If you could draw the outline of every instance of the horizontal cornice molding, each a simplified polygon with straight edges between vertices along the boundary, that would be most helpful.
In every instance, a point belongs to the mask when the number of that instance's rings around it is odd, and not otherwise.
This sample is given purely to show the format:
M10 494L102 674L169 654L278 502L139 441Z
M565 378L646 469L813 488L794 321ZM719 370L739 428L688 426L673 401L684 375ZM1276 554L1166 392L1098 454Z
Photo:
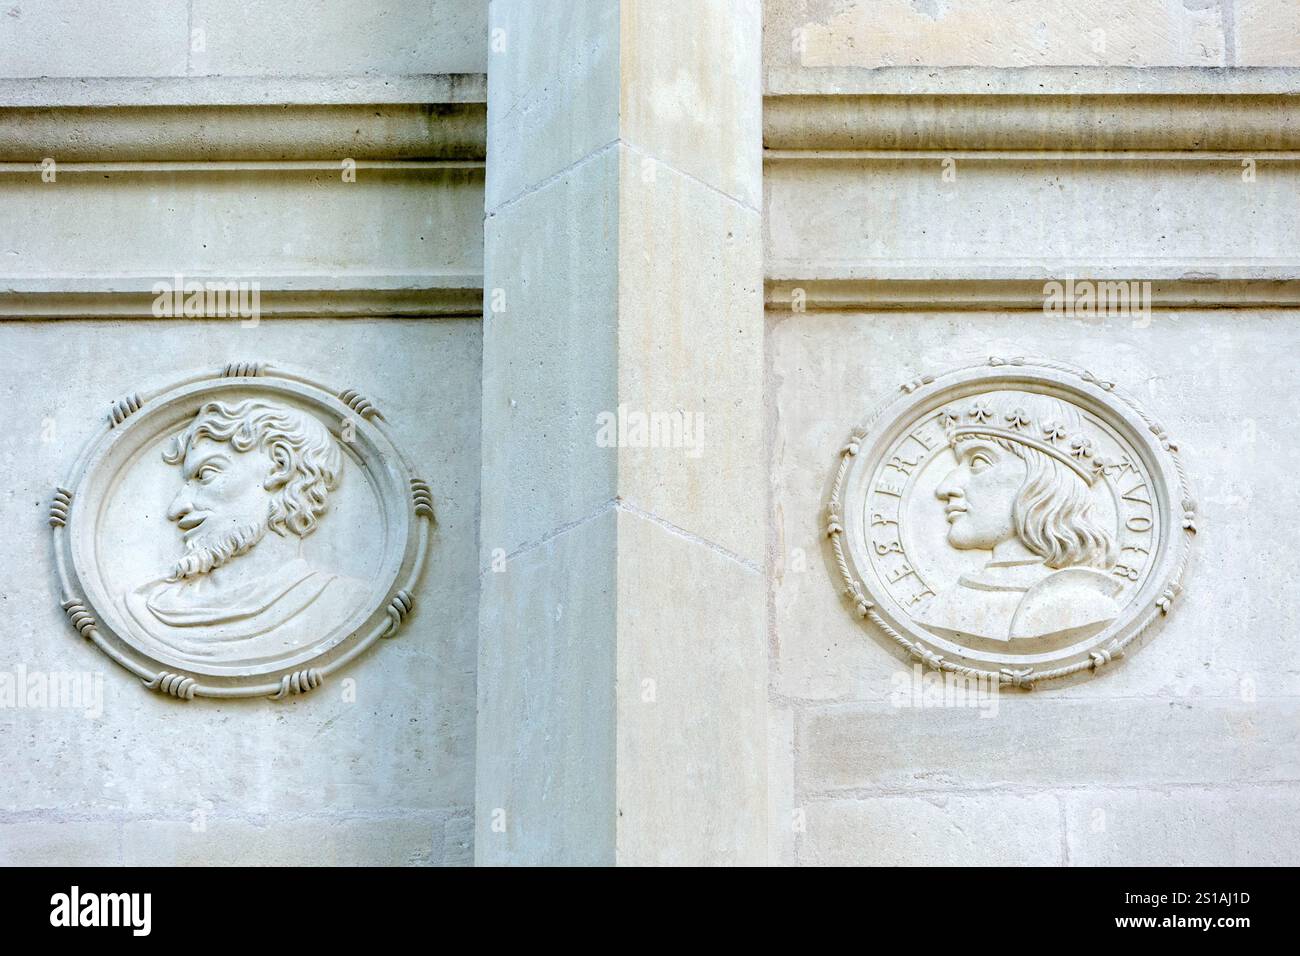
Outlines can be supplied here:
M771 263L766 284L766 305L773 310L856 311L1042 311L1048 296L1048 283L1070 284L1076 294L1085 284L1124 283L1143 296L1151 309L1227 308L1260 309L1300 307L1300 260L1232 265L1201 262L1142 264L1138 263L1062 264L1059 268L1029 264L990 266L986 264L951 262L943 266L924 263L828 268L809 263Z
M1182 151L1287 151L1300 149L1300 94L1028 94L918 94L836 94L767 96L764 105L764 144L771 160L774 151L789 159L799 151L850 153L884 151L1051 151L1055 152Z
M486 107L481 102L408 104L175 106L0 108L0 162L37 163L51 157L61 164L81 162L280 161L339 159L370 160L483 161L486 143Z
M161 319L213 321L242 321L239 315L158 316L154 309L160 282L170 289L192 289L194 283L217 286L243 283L248 290L257 289L258 319L374 317L424 318L479 317L483 310L482 274L427 274L376 276L320 275L271 276L147 276L0 277L0 319Z

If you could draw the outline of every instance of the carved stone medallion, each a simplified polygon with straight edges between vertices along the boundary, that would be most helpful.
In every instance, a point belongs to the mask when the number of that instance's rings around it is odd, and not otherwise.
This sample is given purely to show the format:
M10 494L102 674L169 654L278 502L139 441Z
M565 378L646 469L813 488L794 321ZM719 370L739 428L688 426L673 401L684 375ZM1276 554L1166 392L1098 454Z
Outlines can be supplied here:
M1160 426L1112 383L1055 362L993 358L986 364L929 376L902 386L902 394L856 430L843 450L829 505L828 531L846 595L858 613L916 659L939 669L1029 689L1036 682L1094 670L1115 661L1155 618L1168 612L1179 590L1195 525L1194 507L1175 445Z
M50 515L63 607L77 631L154 690L177 697L288 696L313 689L381 637L392 637L414 606L413 594L429 544L434 508L428 486L414 477L378 409L354 390L337 391L294 371L241 362L117 401L55 496Z

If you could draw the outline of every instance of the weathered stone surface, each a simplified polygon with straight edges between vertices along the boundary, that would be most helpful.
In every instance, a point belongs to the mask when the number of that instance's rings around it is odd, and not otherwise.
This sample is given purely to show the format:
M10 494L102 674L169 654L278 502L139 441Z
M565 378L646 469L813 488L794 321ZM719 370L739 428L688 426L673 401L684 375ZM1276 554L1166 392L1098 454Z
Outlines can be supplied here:
M795 865L796 825L794 790L794 714L792 708L769 700L768 781L768 864L776 866Z
M483 510L481 542L484 567L496 552L508 554L596 511L616 495L617 449L597 445L599 413L616 409L614 385L617 328L609 315L617 300L619 153L614 149L592 157L546 186L487 218L483 397L486 422L490 428L509 431L509 441L485 440L483 452L483 494L494 506ZM492 310L499 288L502 311Z
M97 276L107 280L127 274L166 280L178 272L189 278L215 274L248 280L289 275L329 277L350 276L359 282L373 275L481 274L481 169L356 169L355 181L346 181L341 156L324 169L180 170L157 169L80 172L63 168L54 182L43 182L36 166L28 176L14 171L0 175L8 225L2 269L5 276ZM118 241L125 228L142 238L137 242Z
M444 866L472 866L474 862L474 817L471 810L460 812L448 818L443 828L442 851L439 862Z
M1112 153L1092 156L1093 162L1130 164L1137 157L1112 154L1119 152L1179 151L1242 152L1236 159L1300 146L1300 117L1293 108L1292 80L1285 71L1070 70L1066 68L1014 71L917 68L887 72L890 79L849 85L842 91L812 82L764 99L764 142L771 160L798 159L799 151L934 150L920 162L938 160L941 172L958 172L946 160L977 159L973 151L990 151L985 160L1016 151ZM1160 89L1181 91L1184 95L1160 94Z
M48 157L60 163L167 162L183 156L195 161L319 161L323 158L347 157L358 161L427 160L474 161L484 159L486 110L481 102L428 105L397 102L377 105L230 105L212 106L142 105L120 110L99 106L7 109L0 113L0 161L38 163ZM60 96L44 81L25 86L33 98L48 89L50 98ZM97 85L107 97L115 86L110 80ZM171 88L197 93L178 81ZM342 169L341 159L328 165Z
M0 77L77 76L149 76L182 75L186 72L188 37L187 6L165 0L107 0L96 5L91 17L85 5L74 0L46 0L42 2L13 4L0 22ZM114 42L106 44L105 37L112 37Z
M497 47L490 55L488 141L494 160L489 171L485 204L490 217L498 208L618 139L620 83L619 4L601 0L573 0L562 17L539 17L530 3L502 2L494 5L490 27Z
M664 448L658 438L638 446L633 435L618 451L618 489L623 500L756 563L761 558L765 533L761 495L753 494L763 483L761 243L759 214L657 161L648 167L635 150L623 150L619 230L625 245L620 251L617 402L632 413L682 424L682 440ZM716 238L700 246L689 270L673 268L685 225Z
M761 123L760 19L760 0L728 0L692 5L689 16L667 15L660 0L638 0L621 4L622 90L620 101L621 137L644 156L650 156L718 190L757 211L762 202L761 154L755 149L737 148L737 144L751 139Z
M1016 67L1050 65L1106 66L1225 65L1223 22L1219 5L1167 3L1162 0L1095 0L1063 6L1048 0L1024 0L1011 6L996 0L882 0L831 4L821 0L777 0L766 4L765 60L768 68L798 66L808 69L831 67L875 68L904 65Z
M375 0L361 5L345 0L195 0L190 13L191 29L203 31L191 50L190 72L196 74L286 75L391 73L485 73L487 61L487 0Z
M325 817L263 823L216 819L130 821L123 828L124 863L128 866L342 866L361 864L379 866L420 866L442 861L432 859L435 831L440 842L443 816L426 813L379 819L341 819Z
M481 866L538 860L573 865L609 865L615 861L616 795L616 708L617 514L611 505L594 517L562 531L483 574L479 630L479 674L492 676L479 681L475 859Z
M1300 65L1300 6L1285 0L1234 0L1232 14L1234 21L1236 45L1234 64L1240 66L1281 66L1292 67Z
M119 865L122 859L121 848L122 827L119 823L78 819L60 822L20 822L0 824L0 866L58 866Z
M1293 785L1255 785L1253 780L1243 777L1237 787L1148 790L1090 790L1062 795L1069 865L1095 866L1294 866L1300 857L1300 794Z
M565 16L539 22L524 4L500 3L493 13L494 46L489 69L494 101L502 104L489 115L489 143L499 161L493 164L486 191L489 212L615 140L630 144L641 156L664 162L757 210L761 194L760 154L755 149L736 149L738 136L752 136L760 121L758 4L748 0L694 6L688 16L664 16L662 5L652 2L607 3L599 0L568 3Z
M621 864L690 865L760 865L766 862L766 738L754 728L765 720L766 703L763 580L761 573L705 543L669 530L652 520L620 510L618 517L618 742L617 747L618 859Z
M1105 701L1012 698L1004 694L995 713L974 708L897 708L886 705L825 705L806 709L796 729L798 785L803 793L828 794L846 790L964 790L1008 784L1043 788L1099 786L1230 785L1238 781L1275 782L1295 780L1300 770L1300 753L1294 745L1300 705L1294 698L1262 699L1252 704L1220 699L1177 701L1128 699Z
M955 269L973 277L1018 269L1081 278L1120 262L1141 272L1167 263L1195 275L1234 265L1263 267L1288 261L1292 225L1300 215L1300 172L1295 164L1257 160L1253 180L1244 180L1243 156L1212 159L1097 159L952 156L937 152L899 160L891 157L825 162L811 176L805 163L768 164L767 265L777 275L840 276L856 271L872 276L918 265L930 275ZM1233 228L1231 249L1224 249L1224 229Z
M799 862L804 865L847 866L940 866L957 864L971 866L1053 866L1062 864L1060 809L1057 797L1049 794L1015 795L1009 793L881 797L858 800L816 800L805 805L806 833L799 835Z
M209 75L275 75L484 73L487 61L487 0L379 0L361 5L344 0L274 2L218 0L197 0L191 5L163 0L104 0L89 17L84 5L68 0L13 4L0 27L0 77L66 76L119 77Z

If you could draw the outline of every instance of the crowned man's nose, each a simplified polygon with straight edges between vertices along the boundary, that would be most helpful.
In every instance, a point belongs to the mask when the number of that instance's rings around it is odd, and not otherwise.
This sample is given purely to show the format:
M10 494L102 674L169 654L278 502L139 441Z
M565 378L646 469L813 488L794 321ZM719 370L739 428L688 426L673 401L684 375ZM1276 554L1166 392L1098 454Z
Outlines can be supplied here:
M958 498L963 496L963 492L959 483L955 480L956 472L948 474L935 490L936 497L943 501L946 501L952 498Z

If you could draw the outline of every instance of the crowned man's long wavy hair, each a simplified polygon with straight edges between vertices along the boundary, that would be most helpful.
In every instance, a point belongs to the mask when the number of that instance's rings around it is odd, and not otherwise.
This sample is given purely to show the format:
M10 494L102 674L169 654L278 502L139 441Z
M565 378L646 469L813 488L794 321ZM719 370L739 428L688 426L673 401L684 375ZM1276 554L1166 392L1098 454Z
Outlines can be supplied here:
M212 400L204 404L191 424L173 440L163 457L168 464L180 464L193 441L201 437L228 443L240 453L260 449L270 458L272 469L263 486L272 493L267 522L269 529L281 535L289 533L305 538L317 528L320 516L325 512L328 495L337 485L343 466L343 456L332 434L314 417L285 406L254 400L245 400L234 405Z
M1011 514L1019 539L1049 567L1055 569L1082 566L1105 570L1113 567L1117 559L1116 534L1097 519L1091 486L1071 468L1047 453L1010 439L991 437L992 441L1026 463L1027 477L1016 497ZM1082 417L1072 406L1048 396L1015 392L993 392L980 397L993 414L993 421L1002 424L1010 414L1023 414L1037 427L1050 423L1059 424L1068 435L1087 435Z

